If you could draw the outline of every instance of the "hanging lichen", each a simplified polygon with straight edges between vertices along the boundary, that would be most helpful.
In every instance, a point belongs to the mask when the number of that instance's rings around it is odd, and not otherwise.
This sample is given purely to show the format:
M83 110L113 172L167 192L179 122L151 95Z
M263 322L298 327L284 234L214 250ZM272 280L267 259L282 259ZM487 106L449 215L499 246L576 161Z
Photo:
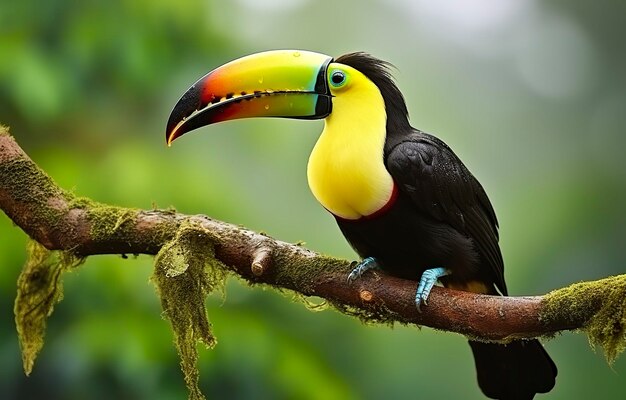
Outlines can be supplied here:
M170 321L174 332L175 342L181 361L181 368L192 400L205 399L198 386L199 374L197 363L198 355L196 345L199 341L209 348L215 347L216 340L212 333L205 305L206 295L217 289L223 293L226 274L226 269L214 256L213 244L215 240L214 234L197 225L183 222L174 239L164 245L155 258L155 270L152 279L155 284L161 301L164 317Z
M17 295L14 307L15 318L18 337L22 353L23 367L27 376L31 373L36 358L43 345L47 318L52 314L54 306L63 298L62 285L62 274L79 265L83 260L74 256L70 252L49 251L40 244L31 240L28 244L28 258L18 279Z

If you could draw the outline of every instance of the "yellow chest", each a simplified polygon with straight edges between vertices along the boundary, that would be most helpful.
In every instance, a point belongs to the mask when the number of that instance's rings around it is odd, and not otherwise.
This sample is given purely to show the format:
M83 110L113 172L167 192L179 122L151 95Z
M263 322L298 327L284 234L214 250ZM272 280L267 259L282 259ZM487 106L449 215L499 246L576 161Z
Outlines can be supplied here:
M348 115L344 114L339 118L331 116L327 118L324 129L310 156L307 171L309 185L316 199L329 211L335 215L347 219L358 219L372 214L384 207L390 200L393 190L393 180L384 166L383 153L385 138L385 116L383 112L378 115L359 114Z

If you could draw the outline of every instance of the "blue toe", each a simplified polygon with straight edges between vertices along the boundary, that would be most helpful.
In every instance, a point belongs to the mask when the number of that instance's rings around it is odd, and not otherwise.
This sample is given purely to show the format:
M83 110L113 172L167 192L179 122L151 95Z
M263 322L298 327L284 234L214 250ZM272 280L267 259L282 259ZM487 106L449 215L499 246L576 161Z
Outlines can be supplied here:
M450 274L450 271L442 267L427 269L423 273L419 282L416 294L415 301L418 310L421 311L421 304L427 304L427 300L431 291L433 287L437 282L439 278Z
M347 279L349 283L353 282L357 279L361 277L366 271L373 269L378 268L378 263L374 257L367 257L361 261L349 274Z

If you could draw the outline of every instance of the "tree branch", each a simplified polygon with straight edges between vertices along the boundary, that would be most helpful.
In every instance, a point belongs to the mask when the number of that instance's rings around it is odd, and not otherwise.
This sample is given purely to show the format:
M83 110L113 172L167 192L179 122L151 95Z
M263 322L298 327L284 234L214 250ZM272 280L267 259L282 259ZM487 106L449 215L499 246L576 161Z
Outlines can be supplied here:
M262 283L295 291L307 296L320 296L342 311L370 320L418 324L486 340L504 341L516 338L527 338L552 334L559 331L586 328L598 322L594 319L608 306L615 310L614 291L621 297L619 321L600 321L607 324L618 324L623 341L624 323L623 301L626 285L626 276L576 284L545 296L523 297L503 297L483 295L435 287L430 296L428 305L418 312L414 302L416 283L375 272L367 274L353 284L346 282L351 263L318 254L300 246L287 243L201 215L190 216L167 210L138 210L105 205L81 198L58 187L23 151L5 129L0 126L0 208L25 232L48 249L68 251L79 257L112 253L157 254L163 245L173 239L184 222L210 233L214 241L215 257L236 274L252 283Z

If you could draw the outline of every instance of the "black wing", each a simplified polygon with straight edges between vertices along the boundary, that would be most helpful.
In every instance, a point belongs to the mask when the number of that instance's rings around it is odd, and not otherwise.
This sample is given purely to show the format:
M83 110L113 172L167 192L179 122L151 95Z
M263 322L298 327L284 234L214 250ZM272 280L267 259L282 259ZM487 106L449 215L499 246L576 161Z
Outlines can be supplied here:
M386 166L397 185L399 190L410 197L417 210L447 224L473 240L476 249L484 263L489 265L496 286L503 294L507 294L503 273L504 269L502 256L498 244L498 222L492 206L482 186L447 145L435 137L416 130L404 140L394 145L386 154Z

